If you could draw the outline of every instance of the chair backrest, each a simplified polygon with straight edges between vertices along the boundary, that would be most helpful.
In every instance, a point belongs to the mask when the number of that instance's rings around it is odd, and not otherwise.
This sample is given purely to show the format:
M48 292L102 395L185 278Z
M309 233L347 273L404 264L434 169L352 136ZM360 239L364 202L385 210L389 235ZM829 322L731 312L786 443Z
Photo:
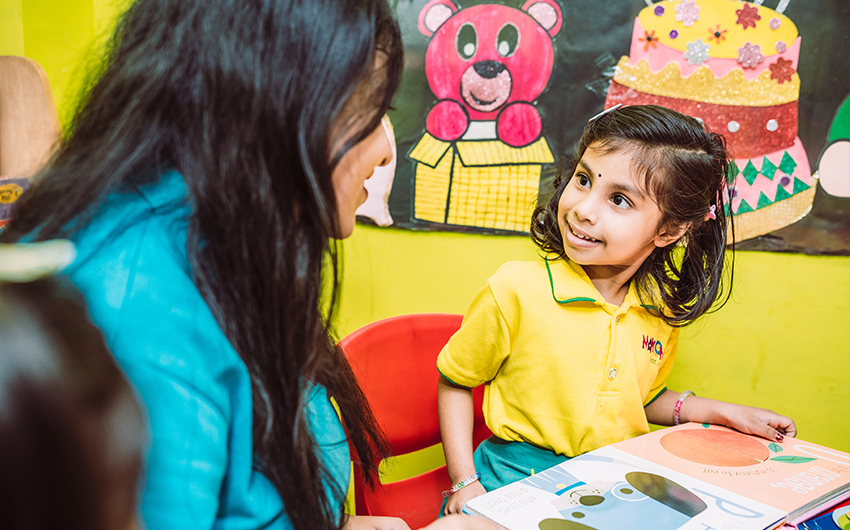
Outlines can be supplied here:
M394 455L402 455L433 446L441 442L437 406L438 372L436 368L437 355L462 322L462 316L453 314L410 314L382 320L360 328L343 339L340 343L387 439ZM365 486L355 466L355 504L357 515L384 515L402 517L412 529L424 526L437 517L442 499L441 492L451 486L445 465L417 476L386 484L372 490ZM491 434L485 425L481 407L484 385L473 390L475 422L473 440L476 445Z
M0 227L7 222L11 214L11 206L29 185L29 179L46 163L61 139L61 131L53 97L45 72L39 64L28 58L17 56L0 56Z

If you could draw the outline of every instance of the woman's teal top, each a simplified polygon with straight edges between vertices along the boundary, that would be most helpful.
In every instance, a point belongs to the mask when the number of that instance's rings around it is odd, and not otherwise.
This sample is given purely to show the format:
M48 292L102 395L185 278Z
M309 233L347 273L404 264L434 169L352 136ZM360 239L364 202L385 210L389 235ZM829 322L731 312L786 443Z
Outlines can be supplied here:
M169 171L156 183L132 192L111 195L87 226L74 237L79 257L65 272L85 296L93 321L101 327L107 342L148 412L151 437L139 514L149 529L287 529L292 527L277 491L262 473L256 470L252 442L252 389L247 367L228 340L193 282L186 249L188 218L191 206L181 174ZM347 489L350 473L349 451L342 426L323 388L313 385L309 402L309 420L319 445L318 452L342 492Z

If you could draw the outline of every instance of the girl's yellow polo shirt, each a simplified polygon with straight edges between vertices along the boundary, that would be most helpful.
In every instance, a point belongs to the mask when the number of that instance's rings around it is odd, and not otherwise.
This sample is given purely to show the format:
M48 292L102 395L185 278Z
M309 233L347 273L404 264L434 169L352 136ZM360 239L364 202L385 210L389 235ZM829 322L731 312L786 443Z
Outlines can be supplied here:
M645 433L649 430L643 407L661 393L673 365L679 331L643 309L632 287L620 308L605 302L581 267L570 261L540 261L510 262L502 266L485 284L472 303L459 330L442 350L437 361L438 370L453 383L470 388L486 383L483 409L487 425L501 439L533 443L570 457Z

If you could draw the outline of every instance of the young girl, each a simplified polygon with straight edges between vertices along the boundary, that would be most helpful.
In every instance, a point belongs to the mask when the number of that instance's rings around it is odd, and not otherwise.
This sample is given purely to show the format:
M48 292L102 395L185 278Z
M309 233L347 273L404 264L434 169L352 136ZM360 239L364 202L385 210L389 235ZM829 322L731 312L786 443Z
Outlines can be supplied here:
M458 513L469 499L580 454L648 432L648 423L670 425L691 421L720 424L778 441L797 432L793 421L772 411L736 405L665 389L675 355L679 329L706 313L720 297L729 219L722 204L728 156L722 136L708 132L699 121L660 106L633 106L615 109L592 120L585 129L571 168L556 179L553 199L533 215L531 235L546 256L533 262L510 262L501 267L474 299L461 327L439 355L439 408L445 457L455 493L449 496L443 513ZM472 452L472 388L486 383L484 413L493 435Z

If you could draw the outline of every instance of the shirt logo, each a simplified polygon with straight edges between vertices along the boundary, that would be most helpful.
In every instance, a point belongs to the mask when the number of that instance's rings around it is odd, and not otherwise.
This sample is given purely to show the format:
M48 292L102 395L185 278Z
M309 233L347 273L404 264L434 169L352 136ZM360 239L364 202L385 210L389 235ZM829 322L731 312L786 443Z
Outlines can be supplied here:
M642 335L642 348L648 351L652 354L650 358L650 362L655 365L660 365L663 355L663 344L655 338Z

